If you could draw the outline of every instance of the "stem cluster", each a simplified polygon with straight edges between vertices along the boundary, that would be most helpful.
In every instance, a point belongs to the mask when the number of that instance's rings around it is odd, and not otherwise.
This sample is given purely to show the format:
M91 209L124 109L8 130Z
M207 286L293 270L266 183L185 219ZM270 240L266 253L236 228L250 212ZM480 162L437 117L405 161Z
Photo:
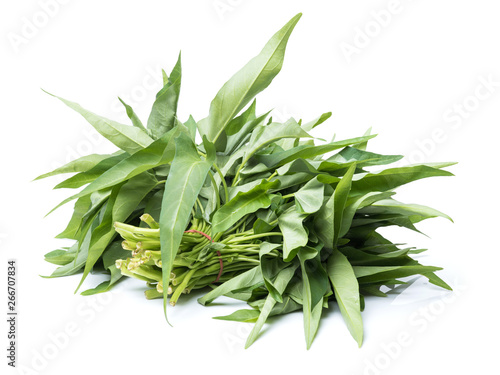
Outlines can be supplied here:
M244 223L224 233L218 233L211 237L211 227L202 219L193 218L184 234L170 274L170 282L167 287L171 305L175 305L180 295L189 293L194 289L199 289L216 283L222 283L254 267L259 264L260 239L282 234L277 232L255 234L253 229L246 230ZM130 258L116 260L116 266L123 275L136 278L146 282L153 288L145 292L148 299L161 298L164 288L162 280L162 264L160 246L160 232L158 223L148 214L144 214L140 219L149 227L139 227L119 222L115 222L115 228L124 240L121 247L132 252ZM279 256L279 252L275 250L270 255Z

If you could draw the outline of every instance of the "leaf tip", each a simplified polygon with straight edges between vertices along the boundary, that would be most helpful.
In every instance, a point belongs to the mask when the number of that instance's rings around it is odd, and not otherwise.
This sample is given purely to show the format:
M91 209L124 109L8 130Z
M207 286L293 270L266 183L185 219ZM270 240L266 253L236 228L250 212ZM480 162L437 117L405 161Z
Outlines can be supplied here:
M248 349L255 341L255 339L251 339L251 337L249 337L246 342L245 345L245 347L243 348Z
M45 90L46 89L40 88L43 92L51 96L55 96L54 97L56 96L52 94Z
M83 283L86 278L87 275L84 273L75 291L74 290L74 294L77 294Z
M165 320L170 327L174 327L173 326L170 322L167 315L167 306L168 292L168 288L164 288L163 293L163 311Z

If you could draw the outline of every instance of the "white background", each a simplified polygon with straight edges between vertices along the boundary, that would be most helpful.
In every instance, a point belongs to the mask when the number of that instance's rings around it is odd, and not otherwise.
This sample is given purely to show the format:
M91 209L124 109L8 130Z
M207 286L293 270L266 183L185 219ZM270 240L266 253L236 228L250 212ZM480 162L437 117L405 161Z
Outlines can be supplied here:
M0 283L6 284L6 259L16 257L18 264L19 311L18 374L161 373L298 373L302 371L348 374L490 373L496 366L499 330L496 279L499 261L496 169L500 114L500 8L497 1L305 1L210 0L186 1L62 1L49 8L41 6L55 1L3 1L0 7L1 161ZM312 348L306 352L300 312L273 321L249 350L242 349L250 326L214 320L210 317L228 314L241 305L222 299L208 309L197 304L194 297L169 310L174 329L165 324L160 301L145 301L142 282L127 279L112 293L95 298L73 294L80 276L57 279L42 279L55 268L43 261L43 254L66 243L53 239L69 218L71 204L45 219L43 215L71 192L50 190L59 180L30 182L33 178L83 154L112 152L115 148L97 136L81 117L41 91L40 87L74 101L99 114L125 122L126 118L117 106L116 95L122 96L145 120L156 92L160 89L160 68L171 69L181 48L183 56L183 84L179 117L205 118L211 100L224 81L256 54L275 31L300 10L305 14L290 39L283 71L257 102L260 113L275 107L277 119L292 116L309 120L330 109L334 117L317 133L329 139L335 131L338 138L362 135L369 126L380 135L371 142L370 151L408 155L408 161L459 161L452 169L457 177L422 180L400 190L399 200L425 204L444 211L454 218L455 224L439 218L418 226L433 239L395 230L390 238L430 249L421 262L446 268L439 274L455 288L455 293L445 293L421 281L398 298L368 299L364 315L366 340L360 350L350 337L336 306L326 313ZM0 373L6 368L7 325L0 332ZM1 287L0 311L7 308L6 287ZM86 287L96 286L102 279L89 276Z

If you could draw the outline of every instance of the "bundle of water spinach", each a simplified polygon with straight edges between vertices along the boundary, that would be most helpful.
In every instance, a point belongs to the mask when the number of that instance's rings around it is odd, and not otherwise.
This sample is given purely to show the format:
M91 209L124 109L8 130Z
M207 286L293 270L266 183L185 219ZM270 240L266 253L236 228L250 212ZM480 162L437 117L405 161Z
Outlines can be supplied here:
M58 98L80 114L101 134L120 149L113 154L84 156L38 178L65 173L74 173L55 188L82 189L60 205L75 200L73 214L66 229L57 237L75 240L73 247L59 249L46 254L46 260L59 266L50 277L57 277L83 273L78 289L91 271L108 273L110 279L82 293L86 295L108 291L125 275L147 282L146 298L164 298L164 309L194 289L206 289L207 293L198 301L205 306L222 295L246 301L250 307L219 319L256 323L247 341L247 347L255 341L268 317L302 310L307 348L311 345L317 331L323 311L336 302L354 339L361 345L363 338L362 312L366 295L385 296L381 288L404 284L407 276L422 275L432 283L446 289L451 288L435 274L439 267L422 265L411 256L425 250L394 244L378 232L379 227L398 226L418 231L414 224L429 218L449 217L430 207L398 202L393 196L397 187L422 178L453 175L442 169L454 163L425 164L388 168L381 167L399 161L402 156L378 154L366 151L367 143L374 136L369 133L357 138L327 142L313 138L309 132L332 115L326 113L309 122L290 119L283 123L274 121L270 113L257 114L254 97L268 86L281 69L288 38L302 14L298 14L271 38L261 52L224 84L211 103L208 117L197 121L191 116L183 123L178 119L177 108L181 84L181 56L169 76L163 71L164 86L157 95L145 126L130 106L120 99L131 122L125 125L97 115L68 100Z

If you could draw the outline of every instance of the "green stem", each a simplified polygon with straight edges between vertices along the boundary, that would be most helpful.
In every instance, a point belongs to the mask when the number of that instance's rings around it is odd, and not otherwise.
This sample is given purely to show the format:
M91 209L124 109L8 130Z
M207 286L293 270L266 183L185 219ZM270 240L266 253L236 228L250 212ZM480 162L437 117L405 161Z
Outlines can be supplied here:
M171 298L169 303L174 307L176 303L181 294L186 287L194 273L197 271L193 269L188 272L184 278L184 279L180 285L176 288Z
M236 173L234 178L233 179L233 183L232 181L231 187L233 187L237 185L239 181L239 176L243 166L243 164L241 164Z
M153 299L161 298L163 297L163 293L159 293L155 287L154 289L150 289L145 291L144 294L145 292L146 299L150 300Z
M166 182L166 180L162 180L160 181L159 181L156 183L154 187L156 187L162 184L165 184Z
M216 198L216 205L217 211L220 207L220 197L218 187L213 175L210 170L208 173L208 174L210 178L215 192Z
M204 213L204 210L202 205L201 202L197 196L196 201L199 206L200 210L203 216Z
M269 233L264 233L251 235L247 236L235 237L229 241L228 242L228 243L237 242L244 242L249 240L256 239L264 237L273 236L282 236L284 235L280 232L267 232Z
M155 269L151 266L142 265L130 271L136 275L141 276L145 278L147 278L156 282L159 282L162 278L162 273L156 269Z
M225 180L224 176L221 171L216 164L215 162L213 165L214 168L217 172L218 173L224 188L225 198L225 202L226 204L229 200L229 197L227 184Z
M276 171L272 173L267 179L267 181L270 181L273 177L277 175L279 173Z

